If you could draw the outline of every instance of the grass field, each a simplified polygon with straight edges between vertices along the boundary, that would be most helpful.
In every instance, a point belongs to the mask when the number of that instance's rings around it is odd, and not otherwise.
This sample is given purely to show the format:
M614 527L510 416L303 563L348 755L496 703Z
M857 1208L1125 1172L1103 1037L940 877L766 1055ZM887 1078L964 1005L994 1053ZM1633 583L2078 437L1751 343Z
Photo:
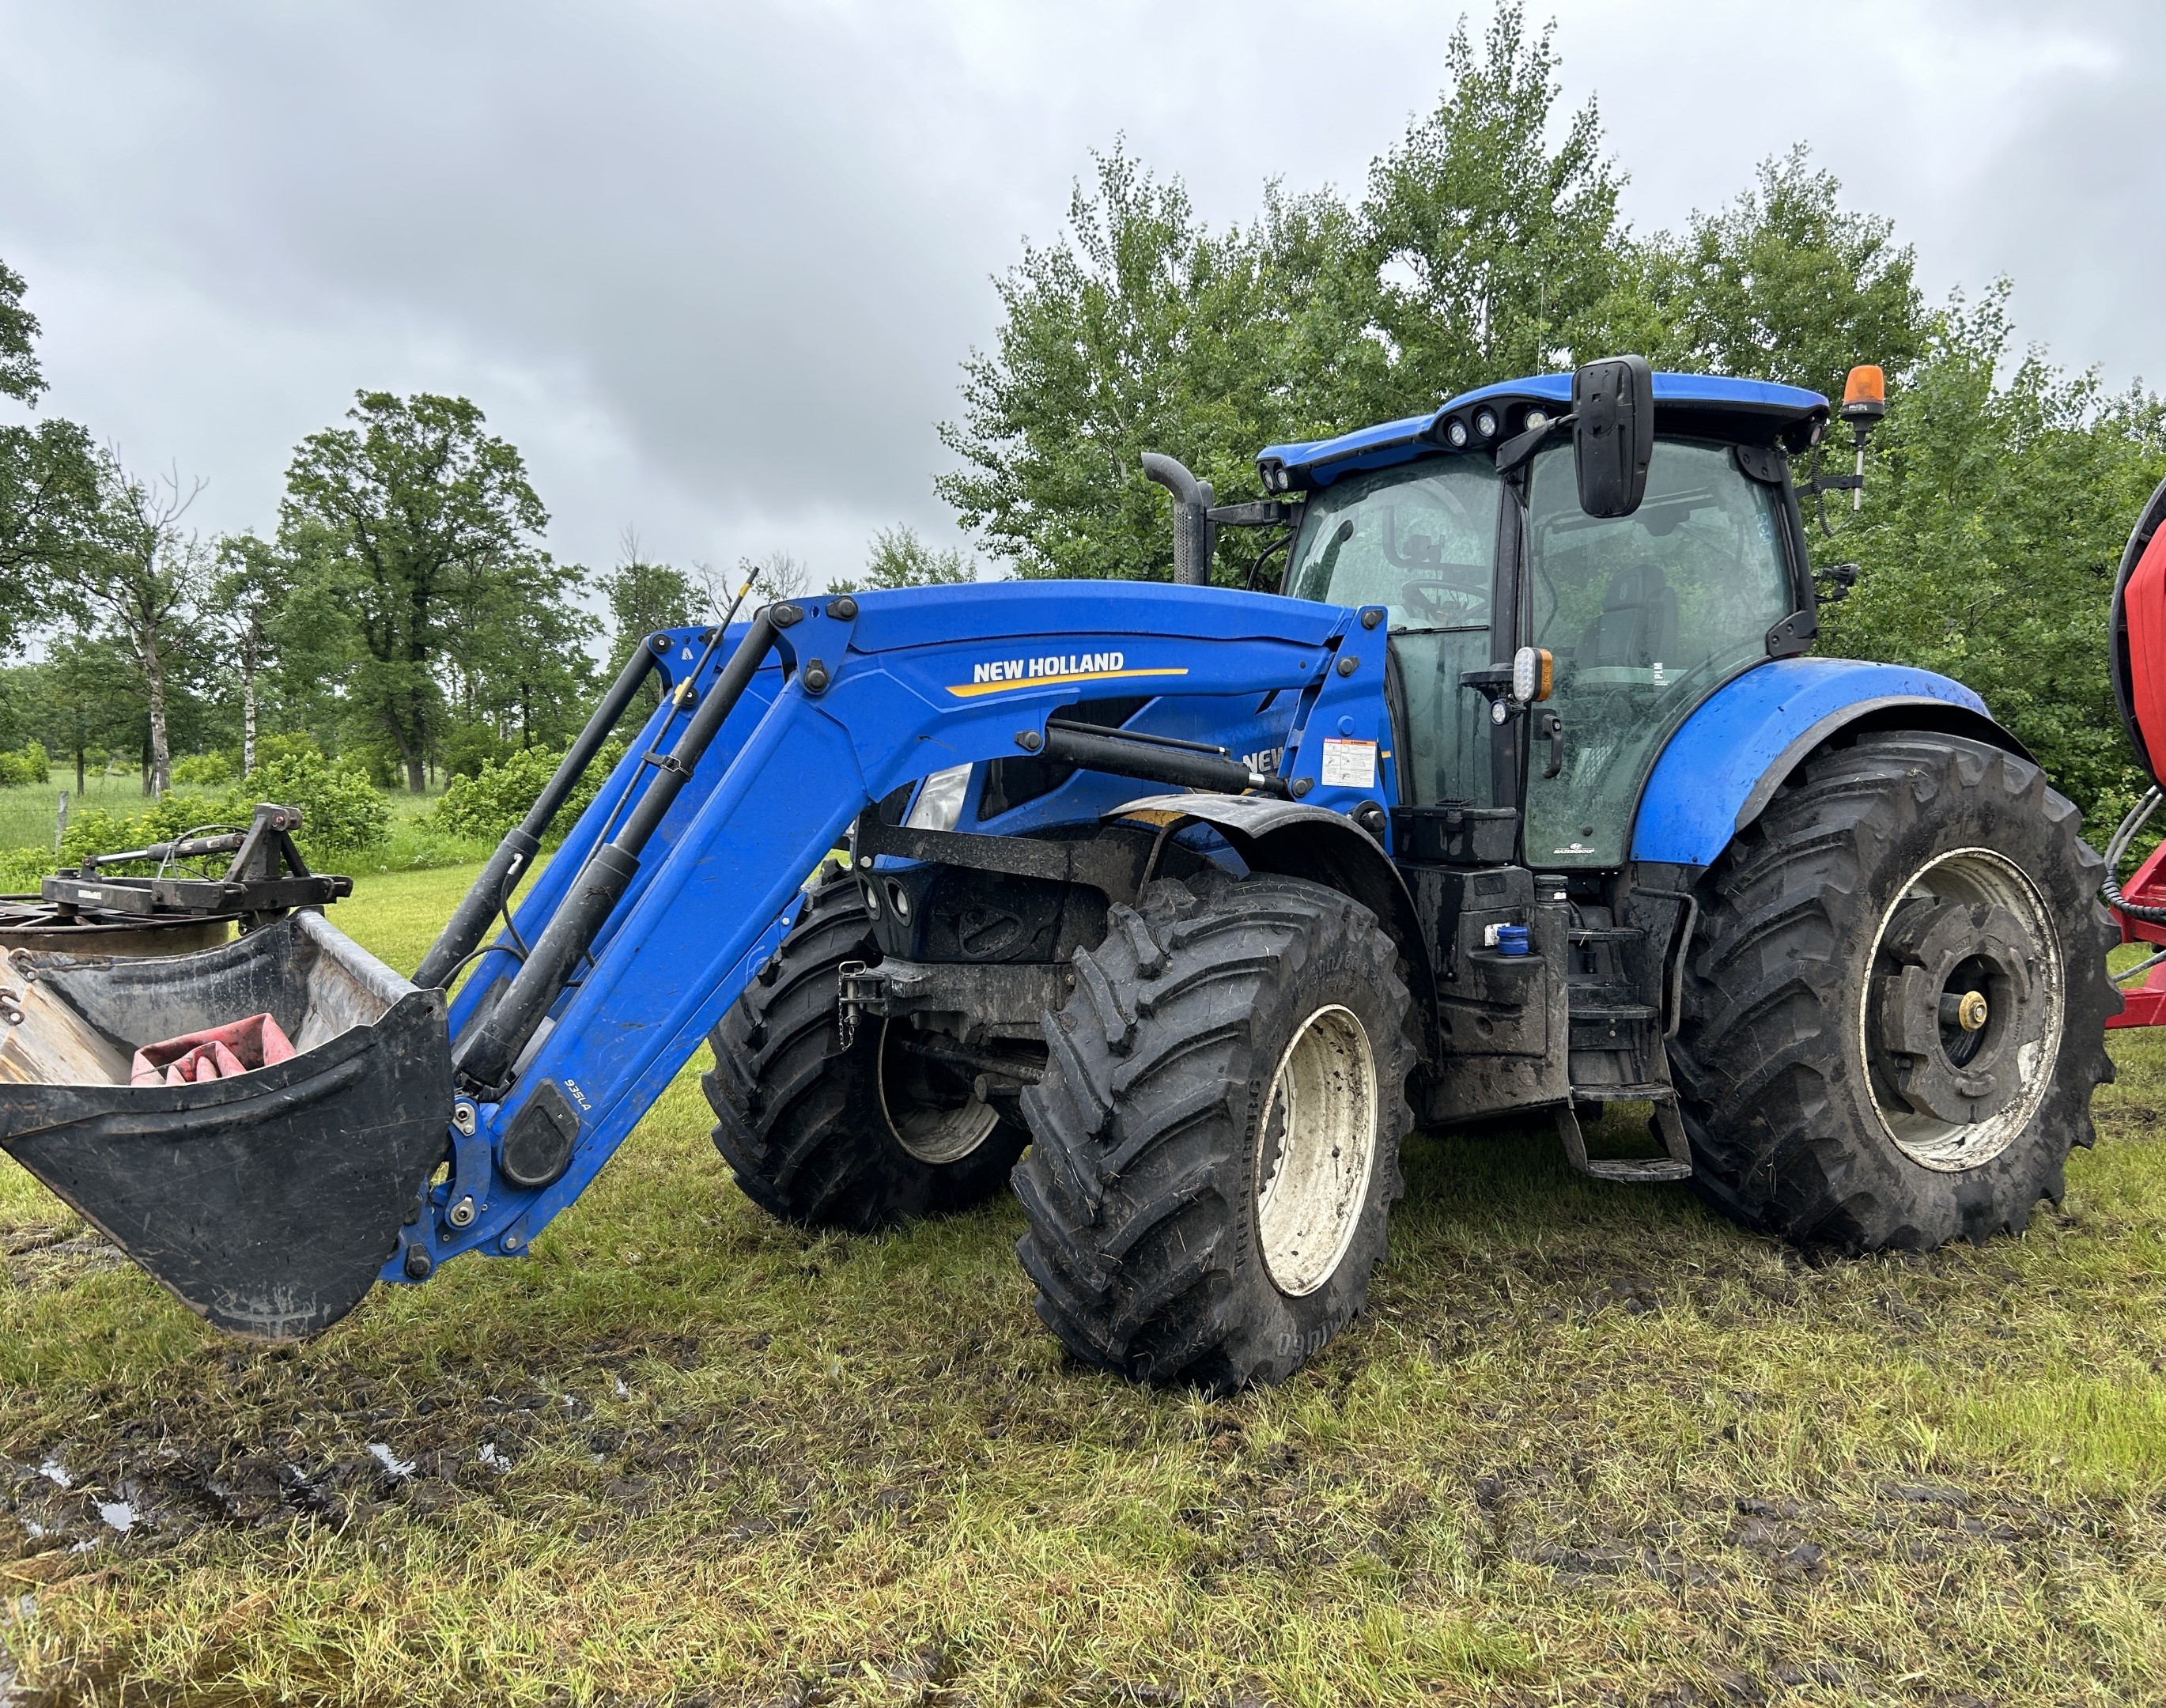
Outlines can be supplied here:
M1220 1403L1141 1390L1068 1367L1031 1315L1012 1203L874 1240L805 1235L754 1212L717 1160L693 1071L681 1076L591 1192L517 1261L462 1261L424 1288L384 1291L307 1347L251 1351L209 1335L9 1164L0 1175L0 1490L1 1628L22 1700L481 1703L1762 1703L2098 1704L2166 1700L2166 1082L2156 1039L2120 1045L2121 1082L2100 1093L2101 1137L2026 1236L1920 1257L1815 1260L1711 1217L1683 1188L1598 1187L1572 1175L1546 1133L1418 1139L1371 1311L1286 1387ZM338 920L391 961L410 967L468 876L441 870L366 879Z

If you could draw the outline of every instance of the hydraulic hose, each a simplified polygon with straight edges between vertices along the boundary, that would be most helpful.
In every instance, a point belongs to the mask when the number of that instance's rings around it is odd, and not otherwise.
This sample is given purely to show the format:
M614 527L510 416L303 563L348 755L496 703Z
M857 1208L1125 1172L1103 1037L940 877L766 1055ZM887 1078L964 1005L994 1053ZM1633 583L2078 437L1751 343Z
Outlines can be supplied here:
M476 949L507 896L540 849L541 840L586 769L615 728L657 659L650 641L636 648L519 826L507 833L417 969L414 981L420 989L444 989Z
M2133 919L2150 924L2166 924L2166 907L2132 903L2123 896L2117 875L2126 849L2166 796L2155 785L2140 800L2122 821L2105 850L2105 874L2100 893L2109 907Z

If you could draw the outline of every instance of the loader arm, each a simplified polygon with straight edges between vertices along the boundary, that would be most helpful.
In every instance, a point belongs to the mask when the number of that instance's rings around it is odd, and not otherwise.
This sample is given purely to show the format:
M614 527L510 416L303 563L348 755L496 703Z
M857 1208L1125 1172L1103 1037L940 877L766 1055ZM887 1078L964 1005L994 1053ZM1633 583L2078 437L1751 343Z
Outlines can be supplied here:
M1291 732L1279 774L1310 805L1348 809L1391 789L1349 790L1321 780L1322 730L1391 745L1383 696L1387 629L1371 612L1206 588L1013 583L809 600L777 609L772 644L641 855L638 869L520 1060L509 1090L462 1084L454 1111L452 1173L387 1258L383 1279L415 1280L463 1251L517 1254L586 1187L765 960L794 917L803 880L867 806L913 780L959 764L1039 751L1049 713L1094 694L1159 695L1185 708L1188 728L1246 726L1264 695L1292 700ZM664 701L597 796L449 1011L455 1052L463 1050L511 981L521 944L538 947L602 849L663 773L658 763L730 664L761 639L746 625L705 656L698 632L672 632L661 655ZM518 1186L504 1167L507 1148L526 1179L563 1163L545 1184Z
M1386 693L1386 613L1204 587L1012 582L832 596L770 606L748 626L658 633L611 690L526 822L507 838L410 982L374 960L319 915L298 915L214 951L118 969L101 959L18 951L13 962L28 1021L0 1035L0 1144L119 1244L188 1306L225 1330L274 1340L317 1332L351 1309L376 1279L415 1282L465 1251L515 1256L585 1187L766 960L795 917L804 881L866 807L935 772L1008 756L1071 757L1071 780L975 834L1027 835L1063 822L1094 826L1108 806L1184 782L1237 791L1251 785L1341 811L1396 798ZM272 1013L299 1047L293 1060L209 1084L129 1083L130 1050L259 1010ZM650 670L660 674L663 701L525 896L505 911L561 802ZM1048 719L1065 706L1111 697L1143 705L1124 722L1129 775L1107 775L1105 728ZM1325 737L1367 743L1381 764L1360 790L1324 781Z

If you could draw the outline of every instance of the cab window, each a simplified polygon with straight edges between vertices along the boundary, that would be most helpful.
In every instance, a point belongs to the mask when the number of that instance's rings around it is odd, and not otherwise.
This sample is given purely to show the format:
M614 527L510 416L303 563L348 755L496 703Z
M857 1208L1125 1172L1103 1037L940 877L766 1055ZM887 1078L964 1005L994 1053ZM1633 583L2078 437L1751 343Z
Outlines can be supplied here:
M1548 707L1563 721L1562 764L1556 778L1545 776L1548 743L1537 743L1528 780L1525 850L1530 861L1563 866L1621 864L1634 806L1660 748L1690 711L1729 675L1766 654L1767 632L1795 608L1784 541L1786 523L1777 489L1745 475L1727 446L1658 438L1643 503L1630 518L1593 519L1580 510L1570 447L1548 448L1534 462L1529 494L1527 578L1532 642L1555 654L1557 685Z
M1407 719L1397 764L1402 801L1417 806L1450 801L1491 806L1495 788L1487 701L1461 685L1462 673L1492 663L1491 598L1502 484L1487 457L1441 456L1344 477L1310 498L1286 584L1293 595L1346 605L1385 605Z

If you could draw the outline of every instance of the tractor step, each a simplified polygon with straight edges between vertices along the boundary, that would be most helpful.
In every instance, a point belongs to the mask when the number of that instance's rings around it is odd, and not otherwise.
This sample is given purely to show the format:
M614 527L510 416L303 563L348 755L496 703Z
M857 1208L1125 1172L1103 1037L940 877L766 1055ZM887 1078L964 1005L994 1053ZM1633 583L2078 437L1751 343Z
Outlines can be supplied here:
M1577 1172L1593 1179L1626 1185L1672 1183L1690 1179L1695 1171L1672 1092L1668 1087L1602 1087L1598 1092L1575 1091L1575 1095L1591 1101L1624 1100L1619 1094L1628 1092L1646 1095L1654 1105L1654 1122L1668 1154L1661 1157L1591 1160L1588 1155L1583 1131L1570 1103L1559 1107L1556 1114L1557 1127L1568 1160Z

